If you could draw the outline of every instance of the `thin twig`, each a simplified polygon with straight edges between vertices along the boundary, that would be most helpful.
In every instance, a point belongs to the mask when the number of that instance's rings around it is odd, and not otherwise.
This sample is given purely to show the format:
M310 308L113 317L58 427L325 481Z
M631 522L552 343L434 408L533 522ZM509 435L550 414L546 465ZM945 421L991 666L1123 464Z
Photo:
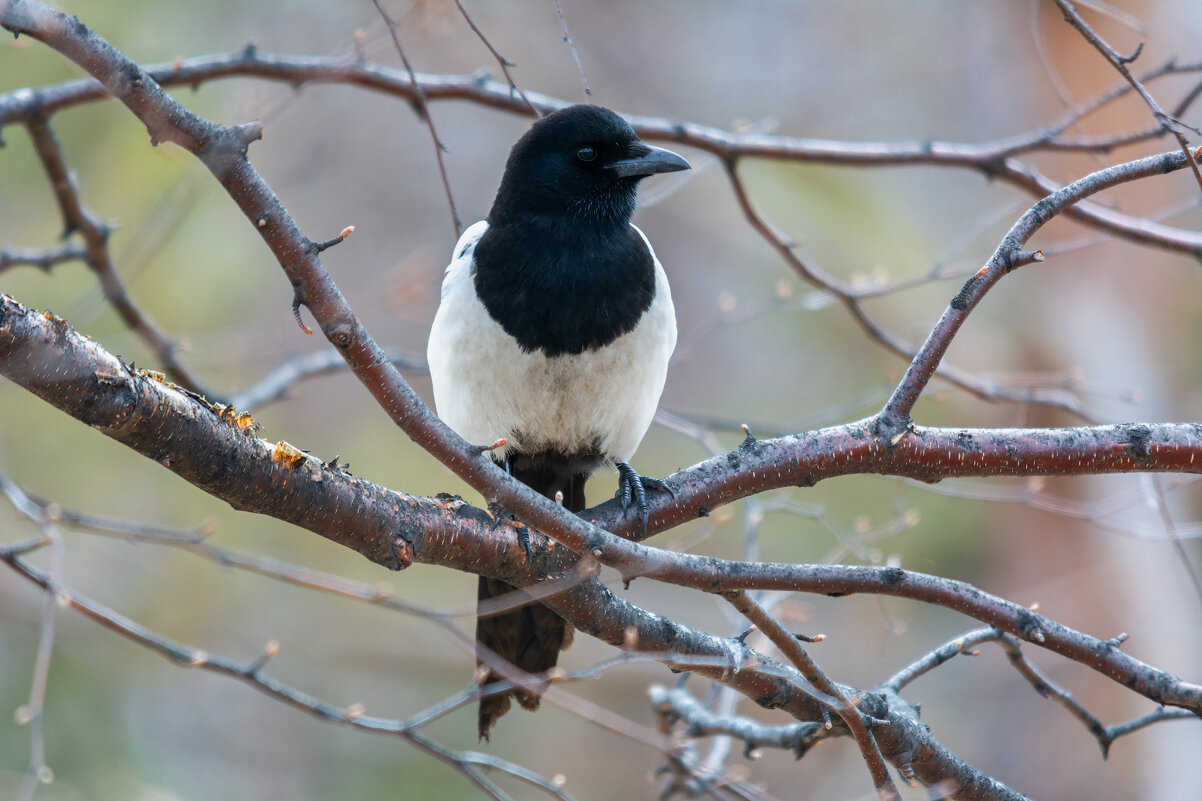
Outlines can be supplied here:
M322 720L369 732L400 737L427 753L459 770L483 791L498 800L509 797L475 769L484 766L507 773L563 801L571 801L571 797L553 782L509 761L483 754L451 750L433 742L416 731L419 722L380 718L363 714L360 708L335 706L264 674L262 670L265 660L261 657L245 662L237 662L169 640L136 622L80 594L66 589L49 575L31 566L19 556L0 555L19 574L41 587L61 605L79 612L108 629L178 664L212 672L239 680L267 695Z
M554 4L560 22L563 40L567 45L573 58L586 95L591 95L591 90L580 58L572 38L569 32L564 12L562 6L561 0L555 0Z
M286 397L295 384L307 378L349 371L344 358L337 350L330 348L294 358L277 367L253 385L233 395L229 402L240 409L257 409ZM413 357L393 350L389 355L389 361L399 369L418 374L425 373L428 369L423 359Z
M744 757L752 756L755 750L762 747L780 748L793 751L797 756L803 755L812 745L836 734L834 730L813 722L798 722L781 725L768 725L750 718L736 715L712 714L682 687L668 688L661 685L652 685L648 690L651 703L658 713L682 719L686 723L688 736L711 736L720 734L739 739L744 743Z
M798 636L787 630L748 593L743 590L725 593L724 597L771 641L797 668L802 676L815 690L831 699L828 703L848 727L859 748L872 777L874 787L880 798L900 801L901 796L888 771L885 760L869 727L869 721L875 726L880 723L862 712L840 686L833 682L801 646Z
M1005 636L1003 632L993 627L984 627L967 632L938 647L896 673L880 685L898 693L913 681L930 671L946 663L956 656L963 654L977 655L973 649L979 644L998 640Z
M1166 113L1142 83L1130 71L1128 64L1136 59L1142 49L1142 42L1131 56L1124 56L1117 51L1087 24L1068 0L1056 0L1057 5L1061 10L1067 22L1085 38L1137 92L1151 111L1156 121L1178 141L1198 185L1202 190L1202 171L1183 131L1183 126L1180 121Z
M379 0L371 0L387 26L397 52L408 74L411 85L415 93L415 109L428 128L434 145L435 155L451 215L456 239L460 237L462 230L462 224L453 195L444 159L445 148L438 134L421 85L404 51L399 34L399 25L385 10Z
M30 755L28 768L17 796L18 801L32 801L38 785L53 782L54 774L46 761L45 726L45 706L51 660L55 644L56 622L60 599L53 591L44 594L41 628L28 701L16 714L18 721L30 727ZM54 525L50 515L42 514L38 522L51 554L50 578L61 586L64 570L64 548L61 536Z
M498 63L512 91L517 93L537 118L543 116L542 112L531 102L524 92L516 83L509 70L514 64L499 53L479 27L475 23L461 0L455 0L457 6L465 21L493 56Z
M66 235L78 231L84 242L85 261L97 276L106 299L124 321L150 348L165 370L177 383L196 393L217 398L206 390L176 356L176 345L169 341L129 297L111 259L108 242L112 228L97 218L82 202L75 181L68 168L56 137L44 117L34 117L27 122L27 127L39 157L50 181L64 221Z
M0 272L19 266L32 266L48 273L57 265L69 261L86 261L87 254L85 248L77 243L68 243L57 248L45 250L26 248L6 248L0 249Z

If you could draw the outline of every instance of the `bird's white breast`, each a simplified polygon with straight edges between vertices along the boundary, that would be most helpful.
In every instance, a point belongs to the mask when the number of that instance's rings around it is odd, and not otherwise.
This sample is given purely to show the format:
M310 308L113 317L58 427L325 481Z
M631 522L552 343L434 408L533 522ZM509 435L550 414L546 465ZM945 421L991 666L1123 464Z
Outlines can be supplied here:
M510 441L507 447L530 453L547 449L576 454L599 445L602 454L611 459L628 461L649 427L665 382L668 362L676 341L676 325L670 291L663 269L651 250L655 269L655 299L633 329L602 348L575 355L546 356L540 352L525 353L493 318L476 295L472 267L474 246L488 228L484 220L470 227L461 237L444 279L441 302L432 327L427 353L438 415L452 428L472 444L487 445L503 437Z

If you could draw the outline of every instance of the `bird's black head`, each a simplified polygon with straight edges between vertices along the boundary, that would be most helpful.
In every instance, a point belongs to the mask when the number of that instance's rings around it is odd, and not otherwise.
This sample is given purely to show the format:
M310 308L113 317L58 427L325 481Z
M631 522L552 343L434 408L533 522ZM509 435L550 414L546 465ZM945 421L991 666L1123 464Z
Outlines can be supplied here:
M502 182L489 216L490 225L502 225L533 216L566 217L594 224L623 224L628 223L634 211L638 181L651 174L689 169L688 163L676 153L644 144L622 116L596 105L574 105L555 112L537 121L511 150Z

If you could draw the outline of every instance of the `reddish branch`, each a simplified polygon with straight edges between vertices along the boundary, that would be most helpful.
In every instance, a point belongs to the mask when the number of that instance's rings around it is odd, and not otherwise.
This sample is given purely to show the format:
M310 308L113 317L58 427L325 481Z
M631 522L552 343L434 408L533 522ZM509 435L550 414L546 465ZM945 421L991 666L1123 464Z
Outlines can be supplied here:
M1063 130L1085 113L1123 96L1131 88L1125 85L1106 94L1079 114L1073 114L1042 131L990 142L859 142L735 132L692 122L647 116L627 117L643 139L680 143L712 153L724 161L757 158L865 168L900 166L934 166L977 170L1041 198L1061 186L1018 157L1030 152L1068 150L1104 153L1116 147L1149 140L1163 133L1159 128L1087 140L1063 138ZM405 71L355 59L264 53L252 45L237 53L203 56L145 67L145 73L163 86L197 86L217 78L256 77L298 85L309 83L346 83L416 102L418 86L428 102L459 99L521 115L544 114L568 105L567 101L530 90L524 99L515 96L508 84L476 75L441 75L417 73L413 84ZM1075 219L1132 241L1202 257L1202 235L1120 212L1094 203L1083 203L1066 213ZM0 126L106 97L105 85L86 79L0 96ZM1202 71L1202 64L1171 64L1144 75L1144 80L1170 75ZM1185 100L1175 112L1184 112Z
M259 135L258 126L222 127L197 117L170 98L145 72L85 27L45 8L27 3L6 9L4 27L40 37L96 74L108 91L128 106L149 128L153 141L174 141L200 157L252 221L288 275L298 296L311 310L328 339L338 348L352 369L399 426L470 485L577 552L607 549L607 557L634 572L636 558L608 533L571 516L494 468L490 461L480 457L480 446L471 446L445 427L415 394L359 322L320 263L315 248L246 159L245 146ZM893 414L883 417L885 427L871 432L869 447L895 451L896 428L904 423L904 416ZM928 349L928 367L937 366L937 354ZM877 438L888 433L889 449ZM926 366L909 376L920 379ZM904 402L890 409L909 411ZM898 389L901 393L914 384L911 380ZM862 447L841 452L857 453ZM1172 164L1165 156L1166 170Z
M246 148L262 134L259 125L219 126L187 110L167 94L145 71L80 22L35 2L0 1L0 27L44 41L92 73L112 96L124 103L147 127L152 143L170 141L198 156L258 231L291 282L296 300L308 307L327 339L340 351L353 372L397 425L422 447L482 494L576 551L592 550L613 536L590 525L512 478L482 455L486 444L468 444L439 420L403 378L358 319L320 262L318 247L300 229L278 198L246 158Z
M360 552L393 569L415 560L502 579L520 587L572 570L577 556L534 533L536 557L529 561L517 538L517 524L499 524L490 514L454 498L417 498L382 488L308 456L288 456L288 451L257 438L223 412L150 376L136 372L55 317L31 310L0 294L0 373L72 416L148 456L200 488L240 509L286 520ZM1054 472L1195 471L1202 449L1202 426L1189 424L991 431L916 429L891 449L874 444L866 420L809 434L748 442L729 453L701 463L672 477L678 514L694 518L700 509L760 491L854 473L892 473L931 479L958 476ZM1159 703L1202 711L1202 687L1185 683L1126 655L1113 643L1093 638L963 583L894 568L737 562L665 551L614 537L599 557L629 578L641 575L715 593L743 589L782 589L821 593L880 593L943 605L1085 664ZM620 647L628 643L627 626L636 627L639 651L706 654L719 659L731 659L730 644L635 609L590 579L544 601L580 629ZM753 698L792 697L786 688L743 684L715 675ZM600 520L618 514L613 500L585 513ZM812 719L816 710L808 696L794 702Z
M294 522L395 569L415 559L503 579L520 588L569 570L587 553L631 578L643 576L715 593L761 588L842 594L871 591L951 607L1001 630L1085 664L1156 702L1202 713L1202 689L1123 654L1117 641L1100 641L963 583L897 569L737 562L667 552L640 544L612 501L576 518L512 480L436 419L364 329L318 260L320 246L308 239L246 158L246 149L261 133L256 124L224 128L196 116L171 99L154 78L80 23L29 0L0 0L0 26L39 38L90 71L104 89L85 81L0 97L0 125L20 118L38 135L37 122L57 108L108 92L144 122L154 143L171 141L199 157L259 231L325 335L397 425L465 481L563 546L534 533L535 556L527 559L512 526L455 498L423 499L385 490L285 446L267 444L231 413L130 368L59 320L0 296L0 373L75 417L159 462L193 484L239 508ZM1202 427L1190 424L1135 424L1058 429L954 430L911 426L909 413L963 321L991 286L1013 267L1036 259L1021 246L1042 223L1056 214L1073 215L1129 238L1202 255L1202 237L1106 210L1081 201L1110 185L1184 167L1190 155L1174 152L1108 168L1057 191L1034 206L1002 242L989 265L966 283L930 336L882 413L860 422L761 442L749 436L742 446L673 476L674 497L657 501L648 528L656 532L748 494L855 473L881 473L932 481L959 476L1201 471ZM590 577L542 600L576 627L612 644L637 647L673 667L701 673L767 705L811 721L822 712L794 669L774 662L736 640L716 638L636 608ZM1014 158L1021 151L1055 145L1059 131L993 146L858 144L735 135L702 126L642 118L634 120L642 135L705 147L731 165L747 155L861 165L934 164L975 167L1042 194L1046 181ZM496 83L443 76L404 76L370 64L260 56L250 48L240 55L192 60L160 71L163 82L196 83L223 75L258 75L289 80L335 80L426 99L458 96L519 112L562 104L531 92L528 106ZM859 695L858 712L890 723L871 732L885 758L929 783L955 776L957 798L1018 797L959 761L931 738L891 687Z
M0 372L61 409L135 449L236 508L286 520L344 544L385 565L396 568L414 560L502 578L522 587L571 567L576 557L534 532L535 558L527 560L513 526L454 498L428 499L404 495L371 484L318 460L260 440L222 411L151 376L134 371L55 317L33 312L4 297L0 310ZM609 643L653 654L670 667L694 672L731 686L766 707L779 708L803 720L821 719L821 710L792 671L747 648L741 641L714 637L649 613L619 599L593 578L542 600L578 628ZM861 697L860 710L891 722L873 733L886 757L928 782L963 774L964 798L1019 797L993 784L988 795L970 791L983 778L940 746L922 726L907 726L908 706L871 695ZM813 566L729 563L672 553L692 587L717 572L749 579L758 571L772 584L791 571L800 590ZM1202 689L1190 687L1115 650L1108 662L1117 671L1136 666L1127 684L1140 692L1147 683L1160 687L1159 702L1171 703L1200 689L1190 708L1202 707ZM876 572L880 592L913 580L915 586L942 580L904 572L840 567L828 576L820 566L816 578L819 586L850 588L849 577L859 574L862 583ZM1091 639L1022 610L1038 628L1025 631L1031 637L1046 629L1054 646L1064 632L1087 641ZM972 592L964 591L958 606L974 614ZM996 605L1006 603L977 593Z
M1004 237L987 264L966 282L934 327L881 414L885 433L891 436L909 422L911 410L940 363L959 328L991 287L1016 268L1043 260L1043 253L1022 250L1025 243L1047 222L1087 197L1119 184L1176 171L1193 164L1190 156L1178 150L1100 169L1062 188L1042 199L1021 216Z

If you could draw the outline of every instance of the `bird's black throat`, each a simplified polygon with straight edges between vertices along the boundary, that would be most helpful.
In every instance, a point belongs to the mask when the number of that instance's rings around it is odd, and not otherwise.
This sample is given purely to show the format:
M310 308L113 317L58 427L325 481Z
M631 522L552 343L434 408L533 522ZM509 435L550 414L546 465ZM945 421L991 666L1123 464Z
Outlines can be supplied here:
M655 295L655 273L653 257L645 241L630 224L628 210L608 208L619 213L599 214L584 203L577 208L565 209L559 214L522 215L515 218L497 214L490 216L490 227L475 247L475 289L492 318L527 352L539 351L551 357L599 349L632 330L650 306Z

